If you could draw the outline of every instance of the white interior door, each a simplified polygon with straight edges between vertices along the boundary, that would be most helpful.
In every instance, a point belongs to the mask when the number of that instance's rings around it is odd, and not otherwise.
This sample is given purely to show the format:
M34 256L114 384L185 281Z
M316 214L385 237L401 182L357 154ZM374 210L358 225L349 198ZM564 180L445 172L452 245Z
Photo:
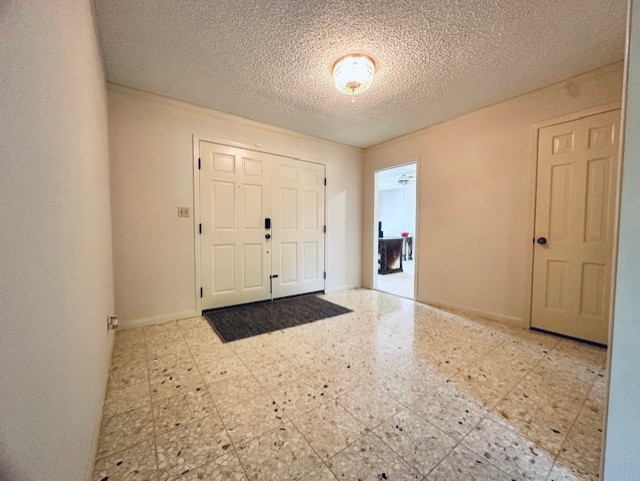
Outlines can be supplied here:
M324 165L279 157L273 163L273 214L272 221L273 243L273 277L272 281L273 297L276 298L324 290L325 196L325 174Z
M271 173L272 163L269 155L200 141L200 193L202 308L206 309L270 299L270 284L271 264L270 241L265 238L264 218L271 215Z
M541 129L539 133L534 266L532 313L532 326L559 333L604 344L608 343L610 294L612 270L620 111L616 110Z

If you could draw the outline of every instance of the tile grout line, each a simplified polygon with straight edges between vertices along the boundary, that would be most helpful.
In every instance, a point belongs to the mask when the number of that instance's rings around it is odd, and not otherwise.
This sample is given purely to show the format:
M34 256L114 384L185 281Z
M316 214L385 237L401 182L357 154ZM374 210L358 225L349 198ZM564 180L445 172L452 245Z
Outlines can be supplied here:
M101 456L96 455L95 463L96 463L109 457L116 455L134 447L138 446L144 443L144 440L130 445L127 445L124 447L115 451L109 452ZM138 407L134 408L128 409L122 412L113 414L107 417L103 416L99 433L99 440L101 436L104 423L118 416L122 416L144 407ZM130 386L138 384L142 384L146 381L140 381L137 383L130 384L118 388L112 389L116 391L125 389ZM146 365L146 342L145 344L145 367ZM107 389L107 396L105 396L105 403L108 396L109 389ZM152 422L152 428L153 426L153 420ZM148 374L147 379L148 381Z
M503 400L518 386L528 377L530 373L537 368L540 363L544 360L546 356L557 348L560 344L562 340L558 340L552 347L548 349L548 352L542 355L538 360L526 373L518 382L514 384L510 390L500 399L496 402L492 409L487 412L474 427L470 429L468 433L460 439L460 440L452 450L452 451L461 444L467 449L476 455L479 454L469 448L462 443L469 435L481 422L487 418L488 414L494 411L498 404ZM453 375L448 377L453 378L455 374L458 374L465 368L471 367L473 365L480 359L485 356L487 356L495 350L500 346L507 342L506 338L503 342L499 343L483 355L479 356L469 363L462 368L459 368L457 372ZM508 476L512 476L503 470L494 465L494 464L490 462L488 463L501 472ZM429 472L425 478L426 479L431 473L446 457L445 457ZM547 475L548 476L553 468L553 464ZM587 394L584 402L586 403L588 396ZM567 429L567 433L569 433L571 429ZM557 459L559 454L553 457ZM592 384L591 389L594 388ZM428 422L430 421L424 419ZM508 428L512 431L514 430ZM594 382L595 385L595 379Z
M478 453L463 444L464 439L490 414L500 401L508 396L509 393L539 364L546 354L545 353L538 361L503 397L496 402L495 406L491 409L475 424L471 428L465 435L460 438L449 452L425 475L425 479L460 445L480 458ZM507 342L507 338L495 346L482 355L478 356L464 366L460 368L452 375L447 375L447 379L441 382L438 386L443 385L448 382L452 381L455 376L459 374L465 369L473 366L477 366L479 361L484 358L489 356L501 346ZM450 435L431 423L431 421L416 413L407 405L407 409L438 429L450 437ZM512 476L511 475L489 461L488 461L491 466L508 476ZM424 395L416 400L413 404L429 395Z
M319 455L315 449L304 435L296 424L294 418L287 414L281 406L279 406L283 414L288 420L288 421L293 427L303 438L322 463L331 473L336 480L337 478L333 472L328 466L323 458ZM258 438L274 432L282 427L282 425L273 428L265 432L246 440L247 443L252 441ZM297 417L299 418L303 417L320 408L327 403L335 399L334 397L328 396L323 403L310 411ZM251 369L247 366L245 362L234 350L236 355L258 383L267 391L263 384L257 378ZM292 362L289 357L286 356L282 358L289 363L304 376L305 373ZM334 358L318 348L317 349L310 345L309 346L310 348L323 354L330 358ZM279 361L277 361L265 364L264 368L270 366ZM287 384L292 384L298 380L303 379L303 377L302 377ZM267 394L271 399L273 395L267 392ZM271 400L277 403L276 399Z
M462 444L465 448L477 455L479 454L469 448L462 443L469 435L481 422L485 420L490 413L494 411L498 404L508 396L517 386L521 384L524 379L528 377L531 372L537 368L540 363L544 360L547 355L556 349L561 342L559 339L552 347L548 349L548 352L543 354L533 366L520 378L518 382L513 385L510 390L505 393L486 414L463 436L449 453ZM505 339L501 342L500 342L490 349L485 353L475 358L456 370L452 375L448 375L449 379L443 383L453 379L457 375L461 373L465 369L477 365L479 360L485 357L489 356L501 346L509 340ZM489 465L490 464L495 468L509 476L511 475L489 461ZM432 471L446 458L446 456L425 476L425 480L429 476ZM379 428L385 421L373 429ZM550 473L553 468L553 464L548 474ZM556 458L560 455L559 454L553 457ZM568 428L567 433L571 430ZM402 364L404 365L411 361L407 361L409 362ZM430 422L426 418L425 421ZM508 428L512 431L514 429ZM584 402L586 402L587 396ZM380 437L376 435L378 438ZM402 403L399 404L403 405ZM389 446L392 450L393 449ZM540 446L537 447L541 448ZM575 424L575 418L574 421ZM370 431L373 432L373 430ZM555 459L554 462L555 465Z
M454 438L432 423L428 420L417 414L407 407L397 413L393 416L386 420L371 431L375 436L397 455L416 470L425 480L429 474L454 450L457 445L456 443L453 448L447 452L447 454L440 459L433 468L430 469L428 473L424 474L411 462L405 458L402 454L398 452L390 445L379 435L374 431L401 412L408 411L421 419L426 422L434 428L439 432L453 439Z
M147 368L147 376L148 386L149 402L151 413L153 432L153 445L156 462L156 480L160 475L159 459L157 446L156 423L154 413L154 407L153 402L151 398L151 382L149 370L149 347L147 341L147 333L145 328L142 328L143 335L145 342L145 352Z
M181 327L178 324L178 328L190 354L194 362L194 364L199 374L203 381L203 383L212 404L229 440L230 443L233 448L234 454L244 473L246 479L249 479L245 466L237 452L237 449L233 440L230 435L227 427L222 417L211 393L209 389L209 385L204 381L204 377L201 372L199 363L196 361L190 346L185 337ZM197 469L207 464L206 462L195 468ZM218 456L216 460L220 458L222 456ZM200 319L204 319L201 315Z
M111 376L111 372L110 374L107 387L107 393L105 397L105 405L110 392L117 391L122 391L127 388L136 385L145 383L145 380L141 380L137 382L126 385L120 386L116 388L109 388L109 383ZM109 420L114 417L128 413L139 408L130 408L132 409L127 409L121 412L116 413L109 416L103 416L103 420ZM145 355L145 368L147 368L146 353L146 342L144 347ZM148 380L148 372L147 374L147 382ZM109 366L111 367L112 362Z
M436 470L441 463L457 448L461 445L463 447L479 457L478 453L470 449L462 443L467 436L486 418L487 414L485 414L477 423L473 425L467 433L459 439L453 447L425 476L425 480L430 476L432 472ZM476 357L473 361L464 367L470 367L486 355L487 356L503 344L507 342L506 338L505 340L499 343L493 348L488 351L484 355ZM496 466L488 460L489 464L499 471L510 477L510 475L500 468ZM443 385L448 382L452 381L454 376L447 376L447 379L441 383ZM432 423L427 419L421 416L408 408L412 412L420 417L427 422ZM463 370L461 368L454 374L458 374ZM425 394L421 399L428 397ZM505 397L509 394L505 394ZM449 434L445 432L445 434Z
M289 419L289 421L296 430L307 443L311 449L315 454L323 465L327 468L334 478L337 480L337 476L335 474L328 465L325 460L317 451L310 442L305 436L301 429L297 426L293 418L291 418L286 414L285 414ZM304 416L310 415L313 411L318 410L328 402L332 400L326 400L322 405L315 408L313 410L298 417L298 419Z
M355 439L352 443L348 443L345 447L325 460L317 451L304 435L299 427L296 425L295 420L285 413L294 427L300 434L323 464L337 481L337 476L329 466L328 467L327 461L337 455L363 438L372 431L370 430L365 434ZM335 396L329 395L321 405L298 417L298 419L307 416L313 412L322 408L322 407L330 402L336 402L341 407L358 422L362 424L366 429L366 426L348 410L338 402L338 397L339 397L358 388L360 386L356 386L354 389L343 392ZM309 347L332 360L336 359L331 355L321 348L317 348L307 343ZM354 375L357 377L362 381L359 375Z
M563 448L565 446L574 426L575 426L580 415L583 411L589 399L589 397L597 381L598 374L596 371L596 375L593 382L588 390L583 403L578 411L576 416L570 426L567 430L567 433L560 447L557 455L554 460L552 467L548 474L546 479L548 479L556 465L558 461L561 457Z
M463 443L464 441L478 425L486 419L488 415L495 411L500 402L507 398L540 364L560 343L560 339L553 347L548 349L548 352L542 355L532 368L528 370L526 374L515 384L512 387L494 406L460 441L458 445L463 444L461 445L481 458L481 455ZM505 428L516 434L523 437L539 448L546 451L546 449L538 445L530 440L524 435L515 430L510 427ZM488 461L493 467L510 476L512 474L507 473L501 468L497 466L489 459ZM551 472L558 456L558 454L553 456L554 461L550 469L547 474L547 478Z
M391 394L385 391L383 394L399 404L402 408L389 417L385 419L380 423L374 427L370 428L363 424L367 430L367 433L361 436L327 459L331 459L344 451L351 446L370 434L374 436L384 444L388 448L397 455L405 462L415 470L418 474L423 475L413 464L408 461L399 453L398 453L374 431L402 411L406 410L415 414L409 407L397 399ZM456 374L466 367L473 364L476 360L492 352L507 341L503 340L490 349L486 353L471 360L466 365L456 369L452 375L446 374L445 378L438 383L433 387L438 387L448 381L447 377L451 378ZM337 403L349 414L360 423L360 420L345 406L339 401L339 397L360 387L368 382L368 379L364 379L362 375L355 374L364 383L347 392L342 393L334 398ZM414 360L410 359L401 364L397 369L398 371ZM424 421L429 423L439 431L443 432L429 421L420 416ZM447 457L450 452L458 445L456 444L452 450L438 462L438 464ZM322 352L329 357L333 359L335 358L323 350ZM426 395L414 400L415 402ZM424 476L425 480L429 473ZM434 466L430 472L436 467ZM410 301L415 304L413 300Z
M329 471L336 481L337 477L328 465L326 461L317 451L306 437L302 431L297 425L294 419L290 415L283 411L291 424L307 443L311 449L316 455L320 461ZM335 401L337 404L337 396L335 397L329 395L322 403L322 404L307 412L297 417L297 419L307 416L313 412L320 409L331 401ZM333 357L320 348L316 348L310 344L309 346L312 350L317 351L333 360ZM304 377L305 373L294 364L294 367L300 371ZM292 361L289 362L293 365ZM307 344L306 341L302 340ZM352 443L348 445L354 444Z
M439 383L436 389L448 382L452 381L455 376L459 374L465 369L478 364L479 360L490 355L494 351L507 342L507 338L498 343L483 354L476 357L450 375L446 373L445 379ZM471 428L467 434L461 437L447 454L424 476L425 481L431 473L449 456L476 427L478 425L482 422L486 416L485 415ZM450 435L436 426L427 419L415 412L407 405L406 409L418 416L425 421L432 425L437 429L443 432L448 436L451 437ZM413 404L418 401L427 397L429 395L427 394L415 400ZM494 466L495 468L504 473L504 471ZM468 450L470 451L477 455L473 450Z
M365 433L325 460L311 444L298 425L301 420L326 406L329 402L333 401L350 416L360 424L363 424L338 399L347 395L358 388L376 384L374 370L370 369L371 361L367 356L368 352L376 348L367 344L361 352L353 349L357 346L344 341L336 341L336 339L352 336L363 336L367 338L376 332L382 322L391 320L387 316L397 311L398 305L388 311L379 309L372 319L365 315L356 316L359 322L355 322L348 328L341 328L330 321L320 328L306 330L297 335L308 347L312 352L320 354L330 359L335 370L333 378L342 379L342 383L336 383L339 389L343 389L346 381L353 381L353 386L335 395L329 395L316 407L294 418L292 414L283 411L285 419L310 447L313 452L320 460L323 466L329 470L332 476L337 477L328 466L328 461L371 434L392 452L422 475L422 474L411 462L404 458L401 452L397 452L375 431L395 416L402 412L411 412L415 414L410 406L419 400L429 396L429 391L408 404L396 398L392 391L383 390L382 393L396 403L400 409L371 429L366 427ZM490 421L489 415L499 415L498 407L512 392L525 383L527 379L531 379L532 373L553 353L565 354L573 358L582 366L594 357L587 351L584 356L571 355L574 350L567 352L562 351L564 344L560 339L552 347L548 348L548 352L541 356L523 375L516 378L516 382L501 396L494 402L488 403L477 413L483 416L464 434L460 438L448 453L440 459L437 463L426 475L423 480L427 479L437 467L441 465L443 461L449 457L453 451L459 447L463 447L471 453L484 461L481 455L464 444L481 422ZM277 363L278 361L269 362L263 366L258 363L256 369L249 369L249 364L239 355L237 350L233 348L230 349L241 364L249 373L251 378L260 386L261 390L269 399L273 399L274 395L291 384L304 379L306 372L301 370L292 360L297 358L286 345L296 342L288 338L286 343L279 343L284 338L272 339L272 343L266 338L266 345L281 355L282 359L291 364L296 371L303 374L302 378L297 378L282 385L276 383L275 387L269 382L261 382L257 377L254 371L260 368L267 368ZM221 415L217 403L213 402L212 389L216 383L206 383L202 374L202 367L195 359L193 354L195 346L186 341L189 330L183 327L175 321L169 321L178 328L181 338L185 343L188 352L205 387L206 392L233 448L234 454L248 480L247 468L240 458L236 444L231 438L229 431ZM491 357L502 346L509 342L510 338L515 336L509 331L496 330L503 339L483 353L463 363L450 374L445 372L446 378L441 380L428 389L432 390L437 389L448 381L456 384L455 378L471 368L481 366L484 360ZM157 476L160 476L157 440L158 434L157 419L155 419L154 404L151 398L151 370L149 365L150 355L149 335L146 328L142 328L142 333L146 363L146 374L147 388L151 413L150 414L153 430L153 443ZM562 453L562 450L580 417L585 411L590 396L595 390L595 386L598 381L598 368L596 372L577 410L568 427L556 455L552 455L553 462L547 476L547 480ZM521 436L538 449L546 450L525 435L520 434L516 427L508 423L503 426L514 434ZM344 379L343 372L344 368L343 364L352 360L351 365L359 367L348 372L350 379ZM245 443L266 435L280 428L282 424L281 425L242 442ZM469 347L461 346L451 352L455 357L454 362L456 363L460 360L455 351L461 349L464 354ZM458 322L456 318L446 319L446 323L453 323L466 329L467 324ZM357 302L353 311L359 313L368 302ZM401 363L397 369L401 371L412 362L410 353L409 359ZM445 432L437 426L432 423L429 419L419 416L423 420L439 432ZM508 476L512 476L503 469L488 461L489 465ZM142 443L142 442L107 455L101 458L114 455L122 451ZM465 393L473 394L473 390L465 386L461 386ZM402 341L402 334L393 337L392 342ZM127 414L137 408L132 408L112 416ZM315 338L321 341L316 345L307 340ZM318 368L318 375L322 376L322 368ZM572 365L570 361L566 370L571 370ZM473 336L477 333L472 329L469 333ZM464 319L475 324L475 319ZM525 342L529 340L523 337L518 340ZM446 339L440 343L446 347ZM405 356L405 351L401 349L401 356ZM240 376L236 375L227 379L234 379ZM252 349L246 353L250 357ZM394 323L401 320L393 318ZM478 326L486 328L481 322ZM197 468L209 463L205 462ZM418 316L418 313L408 314ZM477 334L483 334L481 329ZM389 381L393 384L393 378ZM250 396L252 398L260 394ZM345 369L344 375L348 374ZM414 300L413 305L417 305ZM217 360L212 365L217 364ZM347 300L351 300L350 296Z
M283 413L296 431L299 433L319 459L324 466L329 470L334 478L338 479L334 472L330 469L326 461L317 451L305 436L297 425L294 418L293 418L283 410ZM312 413L313 411L318 410L329 402L334 401L344 409L350 415L360 422L354 415L338 402L337 398L360 387L356 386L354 389L348 390L337 395L335 397L330 395L325 399L321 405L297 417L299 419ZM369 430L367 433L361 436L333 455L329 458L327 460L332 458L360 440L370 433L373 434L373 430ZM310 348L317 352L326 356L335 362L336 358L320 347L316 348L309 344ZM254 439L263 436L272 432L280 428L275 428L251 439ZM294 367L304 374L289 358L285 357ZM355 375L357 377L362 381L361 376ZM261 385L263 384L256 379ZM252 374L254 373L250 370L249 370ZM244 363L244 360L240 359Z

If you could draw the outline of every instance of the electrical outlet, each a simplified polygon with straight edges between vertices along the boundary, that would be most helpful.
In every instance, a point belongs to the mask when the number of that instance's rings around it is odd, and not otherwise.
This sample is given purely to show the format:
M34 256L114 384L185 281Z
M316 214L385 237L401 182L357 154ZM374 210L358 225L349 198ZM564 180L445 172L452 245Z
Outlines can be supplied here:
M108 330L113 329L113 330L117 329L119 324L117 315L110 315L108 316L107 317L107 328Z
M188 217L190 216L189 207L178 207L178 217Z

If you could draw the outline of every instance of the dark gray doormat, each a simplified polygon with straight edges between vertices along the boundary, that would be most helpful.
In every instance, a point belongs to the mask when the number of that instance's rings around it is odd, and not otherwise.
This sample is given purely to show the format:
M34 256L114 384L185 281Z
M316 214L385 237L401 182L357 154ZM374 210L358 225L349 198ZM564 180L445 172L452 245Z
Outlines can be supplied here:
M205 311L203 315L219 336L225 343L316 321L352 312L351 310L320 298L315 295L306 295L289 298Z

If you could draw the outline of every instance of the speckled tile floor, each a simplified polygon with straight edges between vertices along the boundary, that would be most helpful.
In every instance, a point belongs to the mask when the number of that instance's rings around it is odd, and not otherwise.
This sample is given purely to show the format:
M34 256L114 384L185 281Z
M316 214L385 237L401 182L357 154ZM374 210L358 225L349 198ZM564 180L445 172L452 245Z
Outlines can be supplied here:
M590 481L598 479L606 350L557 337L446 312L376 291L356 290L324 296L355 311L349 314L224 345L201 317L117 333L94 474L94 480L364 480L415 480L428 481L491 480Z

